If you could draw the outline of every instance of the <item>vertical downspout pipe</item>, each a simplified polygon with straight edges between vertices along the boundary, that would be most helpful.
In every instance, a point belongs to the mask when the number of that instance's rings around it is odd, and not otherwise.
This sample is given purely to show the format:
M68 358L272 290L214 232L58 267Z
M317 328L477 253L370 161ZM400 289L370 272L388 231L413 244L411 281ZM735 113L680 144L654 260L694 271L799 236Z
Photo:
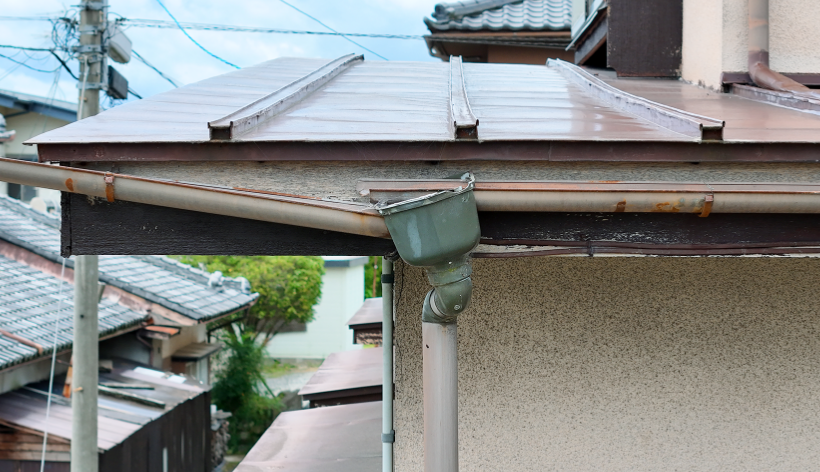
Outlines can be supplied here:
M384 218L398 252L404 261L411 265L425 268L432 289L427 294L422 309L424 463L424 472L458 472L458 411L457 318L468 306L471 300L472 288L470 254L480 242L480 228L474 194L474 177L468 173L463 176L462 184L452 190L439 192L377 208ZM386 317L383 329L387 327Z
M749 14L748 19L748 66L750 74L761 65L767 68L769 67L769 0L749 0L748 5Z
M383 374L382 397L383 404L382 421L382 454L383 472L393 472L393 445L395 441L395 432L393 428L393 398L394 394L393 381L393 286L394 279L393 272L393 261L385 257L382 263L382 273L381 280L382 284L383 316L382 328L383 364Z
M748 72L754 84L762 88L778 91L789 92L815 99L820 99L820 92L813 90L802 84L771 69L769 65L769 0L748 0Z

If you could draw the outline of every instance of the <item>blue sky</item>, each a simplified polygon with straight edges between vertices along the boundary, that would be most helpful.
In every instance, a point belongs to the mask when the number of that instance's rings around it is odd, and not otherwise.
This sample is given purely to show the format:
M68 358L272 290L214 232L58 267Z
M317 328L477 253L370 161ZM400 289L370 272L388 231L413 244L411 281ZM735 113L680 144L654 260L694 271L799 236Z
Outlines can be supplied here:
M422 19L433 11L436 0L287 0L292 4L316 17L339 32L402 34L422 35L428 33ZM382 60L339 37L329 37L239 32L189 31L190 35L212 52L239 66L247 66L282 56L320 57L331 58L353 52L365 54L365 60ZM277 0L162 0L179 21L299 30L326 31L323 27ZM195 45L178 30L131 27L125 32L133 43L133 48L154 65L179 83L187 84L232 70L229 66L209 56ZM76 102L76 82L65 71L60 74L55 92L51 91L57 74L31 71L0 57L0 88ZM0 20L0 44L40 47L51 47L51 24L44 21L18 21ZM391 60L404 61L432 61L423 40L353 38L357 42ZM131 88L145 97L171 89L171 85L142 63L133 59L129 64L110 63L129 80ZM7 16L60 16L80 1L38 0L32 1L0 0L0 14ZM126 18L140 19L171 20L156 0L109 0L110 11ZM31 53L27 65L46 70L54 69L58 64L45 53ZM0 49L0 54L15 55L12 49ZM18 52L15 60L25 61L28 57ZM71 65L76 71L76 59Z

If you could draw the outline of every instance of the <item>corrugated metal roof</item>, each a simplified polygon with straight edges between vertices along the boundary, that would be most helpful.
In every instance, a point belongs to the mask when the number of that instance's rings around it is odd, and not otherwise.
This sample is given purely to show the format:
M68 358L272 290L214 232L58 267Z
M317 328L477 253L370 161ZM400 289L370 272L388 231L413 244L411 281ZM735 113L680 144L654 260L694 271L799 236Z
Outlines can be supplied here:
M153 388L128 391L140 396L165 403L165 407L149 406L102 394L98 398L98 423L99 427L98 446L101 450L106 451L120 444L144 425L159 418L179 405L204 393L209 388L185 376L173 375L174 380L182 383L168 382L166 373L115 360L113 372L100 374L100 383L113 382L124 384L148 384ZM68 440L72 440L72 410L70 401L58 394L53 394L49 423L45 421L48 381L42 381L0 396L0 418L4 423L36 431L42 431ZM65 380L65 375L55 377L54 390L60 390Z
M236 311L251 304L259 295L254 293L242 293L241 280L222 278L220 284L209 286L210 273L187 266L164 256L122 256L104 255L99 257L100 280L104 283L114 286L193 319L203 321ZM0 195L0 238L57 263L61 263L59 222L58 218L38 212L17 200ZM73 257L67 261L67 267L73 267Z
M521 1L473 0L438 4L432 18L425 18L424 21L432 32L447 31L473 31L486 30L497 31L508 30L512 31L529 30L569 30L571 26L571 0L525 0Z
M47 354L55 347L55 328L57 332L57 351L69 349L73 342L73 310L74 292L72 284L63 284L62 294L59 290L60 280L55 277L0 255L0 329L4 330L40 345ZM99 332L101 337L121 330L145 321L147 316L128 309L110 299L102 299L99 305ZM43 355L36 349L0 334L0 370Z
M362 325L381 324L383 321L383 301L382 297L366 299L363 304L350 319L346 324L352 328L356 326Z

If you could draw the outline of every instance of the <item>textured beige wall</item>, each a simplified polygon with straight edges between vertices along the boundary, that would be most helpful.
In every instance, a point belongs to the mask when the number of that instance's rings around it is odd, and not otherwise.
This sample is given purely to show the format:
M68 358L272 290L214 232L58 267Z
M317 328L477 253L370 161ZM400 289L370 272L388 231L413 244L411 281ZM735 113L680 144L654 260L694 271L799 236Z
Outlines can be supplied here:
M712 88L719 88L722 63L722 4L721 0L683 0L683 29L681 75L683 79L689 82Z
M720 87L720 72L739 72L747 70L748 30L748 0L683 0L684 12L682 62L682 76L684 80L714 88ZM816 47L820 40L820 9L817 0L770 0L770 64L773 69L782 72L811 72L820 73L820 56Z
M664 471L671 470L702 471L820 471L820 310L817 299L820 261L812 259L771 258L594 258L476 259L474 304L459 322L460 459L462 471ZM422 271L398 263L396 286L396 472L422 471L422 413L420 307L428 287Z

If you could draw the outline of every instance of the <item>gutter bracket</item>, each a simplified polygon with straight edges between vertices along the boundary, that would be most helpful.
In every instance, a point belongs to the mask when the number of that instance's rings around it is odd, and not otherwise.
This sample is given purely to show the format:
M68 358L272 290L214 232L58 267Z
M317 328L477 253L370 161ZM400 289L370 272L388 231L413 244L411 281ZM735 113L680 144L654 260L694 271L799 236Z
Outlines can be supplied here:
M698 216L704 218L709 216L711 212L714 200L714 192L710 192L705 195L703 209Z
M384 433L381 435L382 443L391 444L395 442L395 430L391 430L391 432L389 433L384 434Z

